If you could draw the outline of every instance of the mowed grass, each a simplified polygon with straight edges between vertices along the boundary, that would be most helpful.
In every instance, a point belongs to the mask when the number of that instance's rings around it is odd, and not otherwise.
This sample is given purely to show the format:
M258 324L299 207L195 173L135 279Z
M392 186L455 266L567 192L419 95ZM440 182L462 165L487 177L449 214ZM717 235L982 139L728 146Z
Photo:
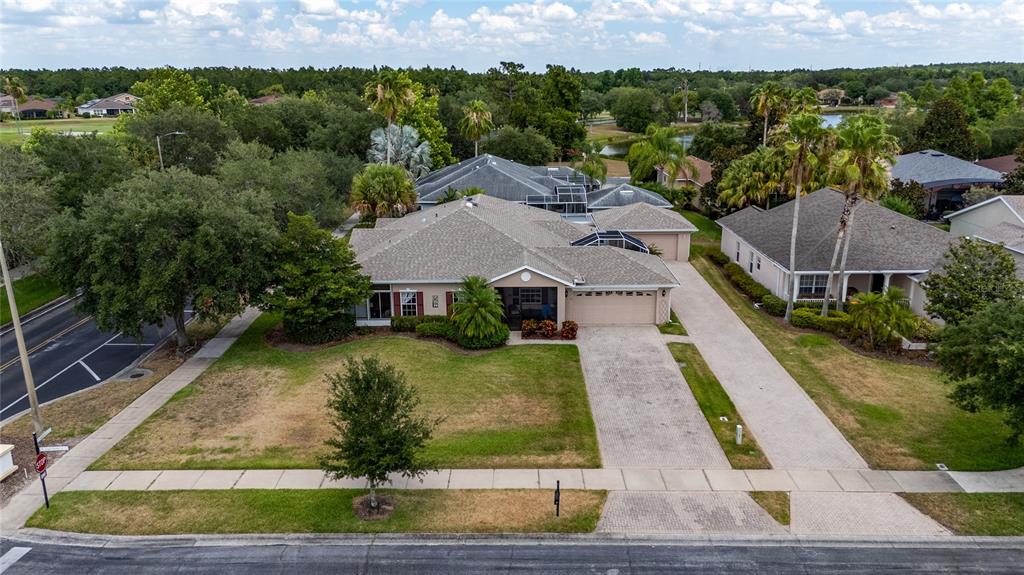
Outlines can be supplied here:
M669 343L668 346L675 360L680 363L680 367L684 377L708 422L733 468L738 469L771 469L770 463L759 447L754 436L750 433L728 395L703 359L695 345L682 343ZM744 437L741 445L737 445L735 441L736 425L744 425ZM720 420L724 416L728 421Z
M864 356L847 349L831 336L794 329L753 308L750 302L730 284L720 270L705 258L693 258L692 264L822 409L872 467L887 469L935 469L935 464L941 462L956 470L989 470L1013 468L1024 465L1024 445L1013 446L1007 443L1010 432L999 413L989 411L972 414L955 407L946 397L952 388L944 383L937 369Z
M691 235L694 243L703 244L712 244L716 247L720 244L721 238L721 227L715 222L706 216L698 212L690 210L678 210L680 214L697 227L698 231Z
M67 132L81 132L85 133L94 132L104 134L110 131L117 122L117 118L71 118L67 119L25 120L18 122L11 119L0 124L0 142L11 143L19 143L28 137L34 128L41 127L60 133Z
M330 425L326 405L329 396L325 375L344 371L346 359L374 354L402 371L420 394L422 414L430 418L444 417L425 453L440 467L469 468L597 467L601 464L577 349L571 345L535 345L513 346L478 354L463 354L434 342L394 336L374 336L317 351L293 352L267 345L265 333L280 322L278 317L264 313L217 363L174 397L93 466L98 469L318 468L318 456L325 452L324 441L335 433Z
M19 315L23 315L57 298L62 295L61 289L54 281L40 274L33 274L11 282ZM0 287L0 326L12 321L6 289Z
M394 497L395 511L389 518L372 521L361 520L354 513L353 500L366 494L366 490L324 489L320 490L222 490L200 491L95 491L63 492L54 496L49 509L40 509L26 524L31 527L83 533L137 535L252 533L375 533L396 532L419 533L580 533L594 531L607 495L602 491L562 490L560 517L555 517L551 494L548 490L383 490L378 493Z
M752 499L768 512L770 516L782 525L790 525L791 520L790 509L791 511L790 493L786 492L772 491L753 491L748 493Z
M900 495L917 508L959 535L996 536L1024 536L1024 493L909 493Z
M658 326L659 331L663 334L670 335L676 335L683 336L687 335L685 328L681 323L678 317L674 311L670 311L670 321Z

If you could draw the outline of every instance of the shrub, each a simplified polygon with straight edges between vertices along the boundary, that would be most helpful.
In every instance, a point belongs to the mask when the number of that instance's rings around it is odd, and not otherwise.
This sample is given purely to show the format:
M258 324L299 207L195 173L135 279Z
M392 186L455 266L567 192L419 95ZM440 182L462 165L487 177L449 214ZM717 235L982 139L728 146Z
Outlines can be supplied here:
M850 327L850 319L849 315L843 312L834 311L830 312L828 317L821 317L819 313L809 308L798 308L793 311L792 320L792 324L796 327L819 330L841 335L847 333Z
M778 317L783 317L785 314L787 303L785 300L771 294L761 297L762 308L770 315Z
M717 248L706 248L705 254L711 261L719 266L723 266L730 262L730 257Z
M415 332L416 327L420 322L422 316L391 316L391 330L397 332Z
M498 347L506 343L510 334L510 331L507 325L502 324L495 334L489 337L479 337L475 338L467 336L464 334L457 334L456 341L461 347L468 349L482 349Z
M527 319L522 321L521 326L521 337L526 338L531 337L537 334L539 327L538 322L534 320Z
M919 318L918 324L913 335L913 340L928 342L936 342L939 338L940 326L925 318Z
M431 321L421 322L415 326L415 330L416 334L421 337L436 337L445 339L451 341L457 341L457 330L451 322L444 317L445 321Z
M544 337L549 339L553 338L558 331L557 323L551 320L542 320L539 325L539 333Z
M764 296L772 294L771 292L747 274L741 266L730 262L724 266L724 272L731 282L744 293L756 301L761 301Z
M340 340L356 332L356 317L352 314L346 313L317 324L313 328L307 323L301 323L297 325L286 315L283 321L283 325L285 336L288 340L304 344L317 344Z
M562 338L568 340L575 340L577 337L578 329L578 325L576 321L567 320L562 322L561 335Z

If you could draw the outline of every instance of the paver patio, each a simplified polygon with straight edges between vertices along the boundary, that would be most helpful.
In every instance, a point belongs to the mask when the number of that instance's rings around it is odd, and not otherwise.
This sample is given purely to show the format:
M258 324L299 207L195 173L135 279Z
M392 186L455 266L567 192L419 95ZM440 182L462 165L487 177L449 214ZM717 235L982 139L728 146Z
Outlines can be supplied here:
M793 492L791 496L791 530L793 534L801 535L903 537L951 535L945 528L910 505L897 495L890 493L859 493Z
M773 520L770 515L745 493L630 492L611 492L608 497L602 517L598 524L597 532L637 534L743 534L750 535L783 534L787 531Z
M578 346L604 467L679 468L730 468L729 463L656 327L594 327L581 329Z
M689 263L665 261L681 284L673 291L672 306L686 328L689 336L736 406L774 468L795 469L866 469L868 465L800 386Z

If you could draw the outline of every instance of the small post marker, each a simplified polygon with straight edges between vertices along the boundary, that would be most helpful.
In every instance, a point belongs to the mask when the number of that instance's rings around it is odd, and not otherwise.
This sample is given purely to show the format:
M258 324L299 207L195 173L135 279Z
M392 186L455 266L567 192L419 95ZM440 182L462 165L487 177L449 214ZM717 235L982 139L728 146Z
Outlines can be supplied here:
M49 508L49 500L45 480L46 476L47 458L46 454L40 450L37 434L33 431L33 438L36 454L35 469L39 475L44 496L44 500L46 508Z
M556 517L560 516L560 480L556 480L556 487L554 495L554 502L556 513Z
M743 426L738 424L736 426L736 436L735 440L737 445L741 445L743 437Z

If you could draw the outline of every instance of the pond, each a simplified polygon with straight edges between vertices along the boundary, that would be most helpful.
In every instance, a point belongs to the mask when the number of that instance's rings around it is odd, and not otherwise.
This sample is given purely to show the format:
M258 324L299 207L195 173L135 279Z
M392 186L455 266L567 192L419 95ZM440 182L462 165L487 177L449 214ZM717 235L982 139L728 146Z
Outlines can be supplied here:
M823 114L822 117L824 120L823 127L828 128L833 128L837 126L841 123L844 118L844 114L834 113L832 114Z
M613 143L605 145L600 151L600 154L606 156L623 156L627 154L632 143ZM694 136L693 134L683 134L674 138L684 144L684 146L689 147L692 143Z

